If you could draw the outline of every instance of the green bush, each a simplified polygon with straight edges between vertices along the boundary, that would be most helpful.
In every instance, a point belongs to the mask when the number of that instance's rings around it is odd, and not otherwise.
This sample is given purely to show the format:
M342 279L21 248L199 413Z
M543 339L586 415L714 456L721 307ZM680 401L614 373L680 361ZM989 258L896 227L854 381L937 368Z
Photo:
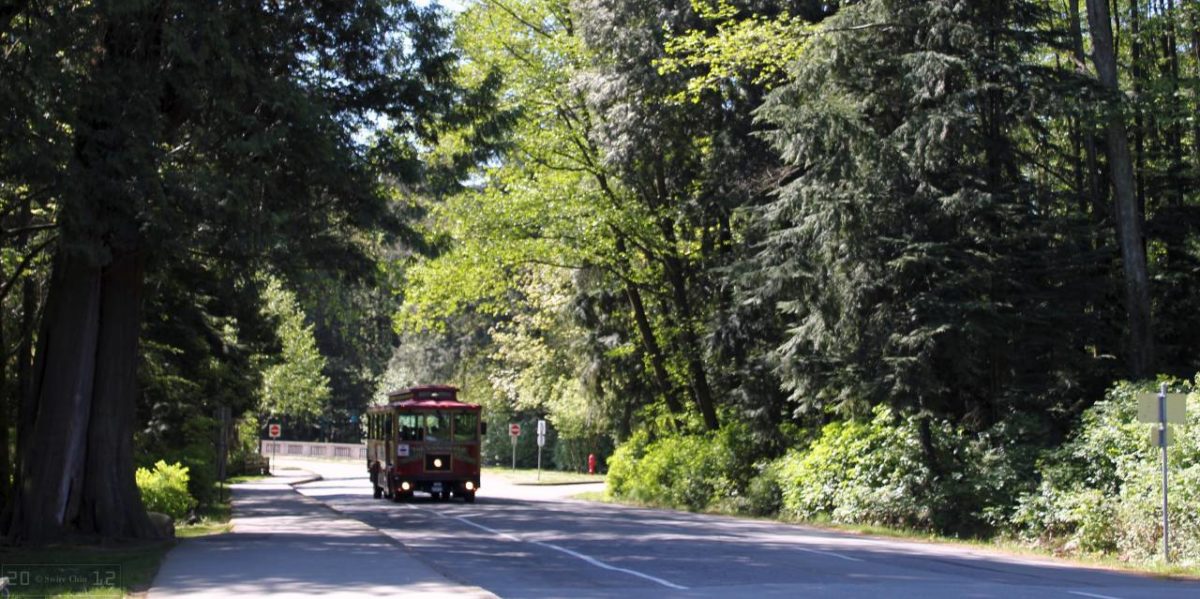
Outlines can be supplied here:
M259 455L259 425L257 417L252 411L248 411L235 421L234 432L230 441L227 458L227 473L231 476L242 474L259 474L256 472L243 472L242 467L248 458Z
M148 511L165 513L177 519L184 517L196 504L196 500L188 493L189 469L178 463L168 465L165 461L161 460L154 465L154 471L139 467L134 475L144 504Z
M936 470L920 442L920 420L916 415L898 419L889 408L877 407L871 421L834 422L825 426L820 437L804 450L791 450L763 472L774 480L780 491L782 516L802 520L826 520L840 523L878 525L961 534L989 533L1014 495L1011 487L1015 479L1010 460L987 434L973 438L946 422L929 421Z
M1086 410L1074 435L1063 446L1043 456L1038 465L1041 480L1037 488L1021 497L1013 520L1019 534L1032 541L1063 546L1066 550L1085 552L1115 552L1124 560L1152 559L1161 553L1161 473L1160 450L1150 443L1150 425L1136 421L1137 393L1155 392L1157 385L1121 383L1111 388L1104 399ZM1173 556L1184 564L1200 563L1200 438L1191 433L1200 422L1195 410L1189 410L1189 427L1176 426L1175 443L1169 448L1172 544Z
M640 431L618 449L609 460L608 491L612 496L644 503L699 510L717 506L739 509L743 503L742 494L754 474L752 467L744 462L749 456L747 449L741 445L748 436L742 424L730 423L715 434L670 436L651 441L645 431Z

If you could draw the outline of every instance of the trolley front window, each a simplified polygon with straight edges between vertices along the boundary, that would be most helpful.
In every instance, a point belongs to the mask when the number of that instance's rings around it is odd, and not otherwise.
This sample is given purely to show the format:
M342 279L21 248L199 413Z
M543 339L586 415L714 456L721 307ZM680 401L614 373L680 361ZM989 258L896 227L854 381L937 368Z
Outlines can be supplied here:
M401 440L412 441L418 441L423 439L423 428L422 415L409 413L411 414L399 414L397 418L399 429L399 436Z
M444 413L439 411L424 414L424 420L427 431L427 440L432 441L445 441L450 440L450 435L451 429L450 418Z
M474 412L457 412L454 418L454 440L461 442L469 442L477 440L477 436L478 414Z

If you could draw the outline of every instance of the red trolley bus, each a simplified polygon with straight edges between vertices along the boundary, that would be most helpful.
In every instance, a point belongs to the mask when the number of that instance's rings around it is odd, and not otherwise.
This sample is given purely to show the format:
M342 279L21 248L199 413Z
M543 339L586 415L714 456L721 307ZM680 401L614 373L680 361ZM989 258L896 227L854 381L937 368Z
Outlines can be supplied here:
M434 500L448 500L452 495L473 503L480 484L480 437L486 433L486 424L481 419L481 406L459 402L457 398L457 388L449 386L419 386L392 392L386 405L374 406L367 411L368 449L367 465L376 498L387 497L397 502L412 497L415 491L429 493Z

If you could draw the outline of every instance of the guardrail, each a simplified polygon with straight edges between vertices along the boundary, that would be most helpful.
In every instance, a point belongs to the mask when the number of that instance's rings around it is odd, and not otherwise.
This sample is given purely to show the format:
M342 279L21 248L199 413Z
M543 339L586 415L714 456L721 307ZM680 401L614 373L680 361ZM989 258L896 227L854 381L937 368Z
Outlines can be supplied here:
M352 461L363 460L367 459L367 448L365 444L331 443L307 442L276 440L260 440L260 454L266 457L274 455L278 457L298 457Z

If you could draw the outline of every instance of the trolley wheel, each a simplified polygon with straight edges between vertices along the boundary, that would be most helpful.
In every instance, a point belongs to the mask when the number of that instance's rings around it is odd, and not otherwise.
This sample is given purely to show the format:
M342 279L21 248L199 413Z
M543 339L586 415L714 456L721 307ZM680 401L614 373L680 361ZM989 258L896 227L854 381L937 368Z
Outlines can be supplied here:
M392 491L390 499L395 503L400 503L404 497L403 493L396 491Z
M475 493L473 492L469 492L464 495L464 501L467 503L474 503L475 501Z

